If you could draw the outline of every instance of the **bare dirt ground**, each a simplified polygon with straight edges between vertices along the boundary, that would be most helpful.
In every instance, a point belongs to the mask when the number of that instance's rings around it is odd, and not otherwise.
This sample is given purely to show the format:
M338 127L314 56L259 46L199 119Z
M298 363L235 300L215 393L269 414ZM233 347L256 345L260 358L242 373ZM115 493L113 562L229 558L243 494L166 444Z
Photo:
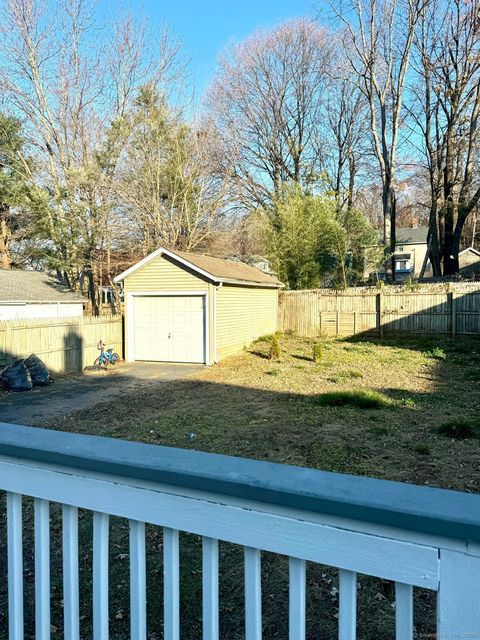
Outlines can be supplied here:
M54 384L47 387L36 387L31 392L15 393L5 393L0 391L0 421L28 425L38 425L52 418L63 418L74 411L81 410L93 411L98 420L104 410L108 412L108 405L115 404L122 395L134 395L154 387L158 394L158 385L165 383L202 370L202 366L136 362L120 364L107 370L93 373L59 377ZM95 408L100 403L104 403L102 410L97 412Z

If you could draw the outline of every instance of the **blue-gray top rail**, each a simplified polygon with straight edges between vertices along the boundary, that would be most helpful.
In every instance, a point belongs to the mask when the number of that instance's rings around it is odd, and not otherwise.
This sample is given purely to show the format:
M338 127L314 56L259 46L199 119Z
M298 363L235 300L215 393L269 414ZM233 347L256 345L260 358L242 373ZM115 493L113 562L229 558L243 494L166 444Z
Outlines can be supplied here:
M287 465L100 437L9 424L0 422L0 455L18 458L36 462L62 465L78 470L106 473L127 478L159 482L179 487L205 491L274 505L278 505L389 526L466 541L480 542L480 495L323 471Z

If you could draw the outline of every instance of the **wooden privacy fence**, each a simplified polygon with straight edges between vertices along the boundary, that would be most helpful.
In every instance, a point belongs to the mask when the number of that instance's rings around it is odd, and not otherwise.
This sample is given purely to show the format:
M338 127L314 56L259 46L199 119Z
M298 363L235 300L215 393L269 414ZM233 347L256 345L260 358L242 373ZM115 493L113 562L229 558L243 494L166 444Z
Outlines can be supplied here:
M322 335L337 336L349 336L359 334L367 334L381 336L392 334L430 334L463 335L480 334L480 290L464 292L387 292L364 291L360 293L351 291L341 292L321 290L309 290L307 291L288 291L280 293L279 310L279 330L284 331L292 331L302 336L313 337Z
M96 346L100 338L108 347L112 347L123 358L123 320L121 315L114 316L59 318L0 322L0 366L6 364L19 357L25 357L32 353L37 354L51 371L58 373L69 373L82 370L86 365L91 365L99 354Z

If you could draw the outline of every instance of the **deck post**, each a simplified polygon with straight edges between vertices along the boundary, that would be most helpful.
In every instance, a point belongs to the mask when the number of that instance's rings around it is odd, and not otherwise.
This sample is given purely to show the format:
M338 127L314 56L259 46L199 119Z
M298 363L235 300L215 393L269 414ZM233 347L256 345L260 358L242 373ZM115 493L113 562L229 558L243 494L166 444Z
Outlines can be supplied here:
M437 607L437 638L471 638L480 637L480 582L478 578L480 574L480 557L463 552L444 549L440 549L439 558L439 568L440 574Z

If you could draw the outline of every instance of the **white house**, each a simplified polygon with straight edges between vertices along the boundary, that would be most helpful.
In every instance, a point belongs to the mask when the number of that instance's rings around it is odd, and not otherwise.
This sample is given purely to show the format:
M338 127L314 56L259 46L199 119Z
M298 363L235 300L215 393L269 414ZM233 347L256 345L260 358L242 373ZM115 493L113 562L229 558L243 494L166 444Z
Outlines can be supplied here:
M395 269L396 275L399 280L409 277L413 277L418 278L421 274L422 268L428 249L427 241L428 231L428 226L416 226L418 227L397 228L396 233L395 262Z
M460 274L465 277L472 277L480 274L480 251L472 247L468 247L459 253L459 258Z
M0 321L7 320L38 318L73 317L82 315L85 299L79 294L71 290L55 278L44 272L21 270L0 270Z

